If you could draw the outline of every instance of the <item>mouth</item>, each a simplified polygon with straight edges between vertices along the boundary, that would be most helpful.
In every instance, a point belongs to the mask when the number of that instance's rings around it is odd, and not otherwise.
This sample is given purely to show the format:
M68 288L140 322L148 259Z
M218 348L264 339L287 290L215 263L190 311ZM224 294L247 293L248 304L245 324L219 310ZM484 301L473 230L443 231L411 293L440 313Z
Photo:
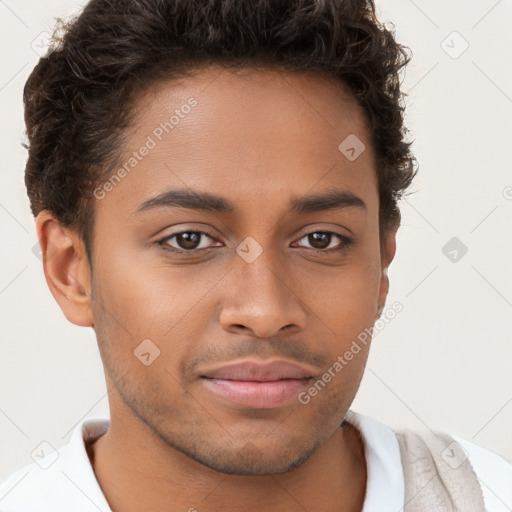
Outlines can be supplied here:
M279 360L264 364L253 361L245 361L231 364L205 371L201 376L201 380L207 390L217 397L240 406L256 408L274 408L296 401L298 394L308 386L313 376L309 369L287 361Z
M203 381L207 389L219 397L241 406L257 408L271 408L281 406L292 401L296 401L298 395L309 383L310 379L284 379L273 381L242 381L226 379L215 379L203 377Z

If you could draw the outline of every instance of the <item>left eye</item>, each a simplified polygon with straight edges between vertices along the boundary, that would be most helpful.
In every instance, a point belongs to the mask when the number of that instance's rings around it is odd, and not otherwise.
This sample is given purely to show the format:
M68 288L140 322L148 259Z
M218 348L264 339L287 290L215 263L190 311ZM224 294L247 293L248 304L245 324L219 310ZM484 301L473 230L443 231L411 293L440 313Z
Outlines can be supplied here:
M312 245L311 249L320 250L340 250L344 248L350 244L350 239L339 234L331 232L318 231L307 234L299 240L307 239L308 243ZM337 239L338 244L333 244Z

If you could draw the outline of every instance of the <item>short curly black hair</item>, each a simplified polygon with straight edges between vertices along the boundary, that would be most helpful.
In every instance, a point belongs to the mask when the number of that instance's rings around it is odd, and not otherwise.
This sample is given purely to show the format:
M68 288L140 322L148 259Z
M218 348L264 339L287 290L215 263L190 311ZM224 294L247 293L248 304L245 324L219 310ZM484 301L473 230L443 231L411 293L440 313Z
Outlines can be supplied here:
M93 221L93 191L116 166L124 136L132 121L136 98L158 80L169 80L211 63L240 68L260 65L286 70L299 70L333 77L343 82L363 108L370 126L379 188L379 221L381 232L400 223L400 212L397 204L417 172L403 120L404 107L399 72L410 60L409 49L396 42L394 28L388 29L376 18L374 0L90 0L81 13L68 22L58 21L48 52L39 61L24 86L24 99L28 157L25 174L25 182L33 215L48 209L65 226L75 228L84 242L90 262Z

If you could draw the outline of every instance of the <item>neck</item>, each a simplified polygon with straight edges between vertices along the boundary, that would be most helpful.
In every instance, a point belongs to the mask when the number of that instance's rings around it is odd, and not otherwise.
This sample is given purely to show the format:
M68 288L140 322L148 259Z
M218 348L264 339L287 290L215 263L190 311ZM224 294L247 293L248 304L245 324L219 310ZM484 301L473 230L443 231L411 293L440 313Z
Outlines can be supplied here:
M265 510L269 512L287 512L303 510L321 510L353 512L361 512L366 488L366 465L362 441L355 427L345 422L303 465L287 473L264 476L245 476L224 474L208 468L157 439L147 426L132 428L121 428L111 419L109 430L88 448L93 469L113 512L133 512L143 510L167 510L169 505L173 503L173 510L208 512L217 512L227 510Z

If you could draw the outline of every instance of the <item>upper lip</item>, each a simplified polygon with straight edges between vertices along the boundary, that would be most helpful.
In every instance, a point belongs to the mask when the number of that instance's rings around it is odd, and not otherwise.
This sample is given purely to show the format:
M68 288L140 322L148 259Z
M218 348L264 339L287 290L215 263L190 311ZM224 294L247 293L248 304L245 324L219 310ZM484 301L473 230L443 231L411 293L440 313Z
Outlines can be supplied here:
M208 370L202 373L201 377L216 379L247 381L255 381L266 382L287 379L304 379L313 377L311 372L298 364L283 360L274 360L270 362L259 362L246 360L232 363Z

